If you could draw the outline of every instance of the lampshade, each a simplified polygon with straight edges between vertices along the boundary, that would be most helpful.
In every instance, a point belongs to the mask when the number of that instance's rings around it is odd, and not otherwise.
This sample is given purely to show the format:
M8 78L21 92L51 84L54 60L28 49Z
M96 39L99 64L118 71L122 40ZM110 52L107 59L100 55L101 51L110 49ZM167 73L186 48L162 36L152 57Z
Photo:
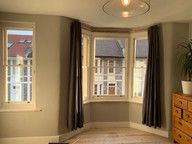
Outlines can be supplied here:
M149 3L143 0L111 0L109 1L103 5L103 11L109 15L117 17L123 17L125 18L132 17L144 14L149 11L150 7Z

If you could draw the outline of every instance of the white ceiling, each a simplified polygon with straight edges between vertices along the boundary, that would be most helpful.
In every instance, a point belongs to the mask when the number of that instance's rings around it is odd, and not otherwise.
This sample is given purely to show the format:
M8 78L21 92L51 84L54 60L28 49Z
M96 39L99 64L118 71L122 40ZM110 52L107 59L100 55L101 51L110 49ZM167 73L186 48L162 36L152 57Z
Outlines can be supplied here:
M110 16L106 14L102 11L102 5L109 0L0 0L0 11L7 12L20 13L35 14L56 15L69 17L73 18L78 19L85 23L95 27L108 27L127 28L147 26L152 24L162 22L181 21L188 21L192 20L192 0L150 0L151 9L148 13L144 15L131 18L119 18Z

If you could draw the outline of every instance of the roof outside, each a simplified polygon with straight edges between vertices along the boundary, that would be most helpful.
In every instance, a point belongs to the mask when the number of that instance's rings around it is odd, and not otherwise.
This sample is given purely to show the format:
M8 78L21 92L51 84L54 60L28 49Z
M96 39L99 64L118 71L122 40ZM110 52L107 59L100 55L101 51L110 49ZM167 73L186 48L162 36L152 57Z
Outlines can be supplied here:
M13 45L9 45L8 50L8 57L18 57L16 56L29 57L33 55L29 53L33 52L32 51L31 44L32 40L32 36L28 35L8 35L8 43L10 43Z
M147 58L148 56L149 45L148 44L148 39L140 39L142 40L137 40L136 43L136 58Z
M125 43L123 40L96 40L96 57L104 57L119 58L124 58L123 45L124 47Z

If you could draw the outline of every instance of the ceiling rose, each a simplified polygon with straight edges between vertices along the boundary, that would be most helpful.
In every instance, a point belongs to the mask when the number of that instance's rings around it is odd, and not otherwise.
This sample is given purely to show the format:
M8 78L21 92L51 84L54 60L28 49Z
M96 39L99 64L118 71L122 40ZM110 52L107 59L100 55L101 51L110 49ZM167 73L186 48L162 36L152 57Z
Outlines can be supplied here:
M119 17L127 18L136 16L144 14L150 10L150 6L149 3L143 0L111 0L109 1L103 5L103 11L107 14L112 16Z

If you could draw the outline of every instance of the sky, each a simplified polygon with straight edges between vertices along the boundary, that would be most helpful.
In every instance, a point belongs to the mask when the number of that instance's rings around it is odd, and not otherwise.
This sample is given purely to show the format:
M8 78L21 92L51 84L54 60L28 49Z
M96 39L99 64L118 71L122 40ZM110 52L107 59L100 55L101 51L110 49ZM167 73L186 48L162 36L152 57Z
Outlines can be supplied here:
M21 30L7 30L7 34L10 35L33 35L33 31Z

